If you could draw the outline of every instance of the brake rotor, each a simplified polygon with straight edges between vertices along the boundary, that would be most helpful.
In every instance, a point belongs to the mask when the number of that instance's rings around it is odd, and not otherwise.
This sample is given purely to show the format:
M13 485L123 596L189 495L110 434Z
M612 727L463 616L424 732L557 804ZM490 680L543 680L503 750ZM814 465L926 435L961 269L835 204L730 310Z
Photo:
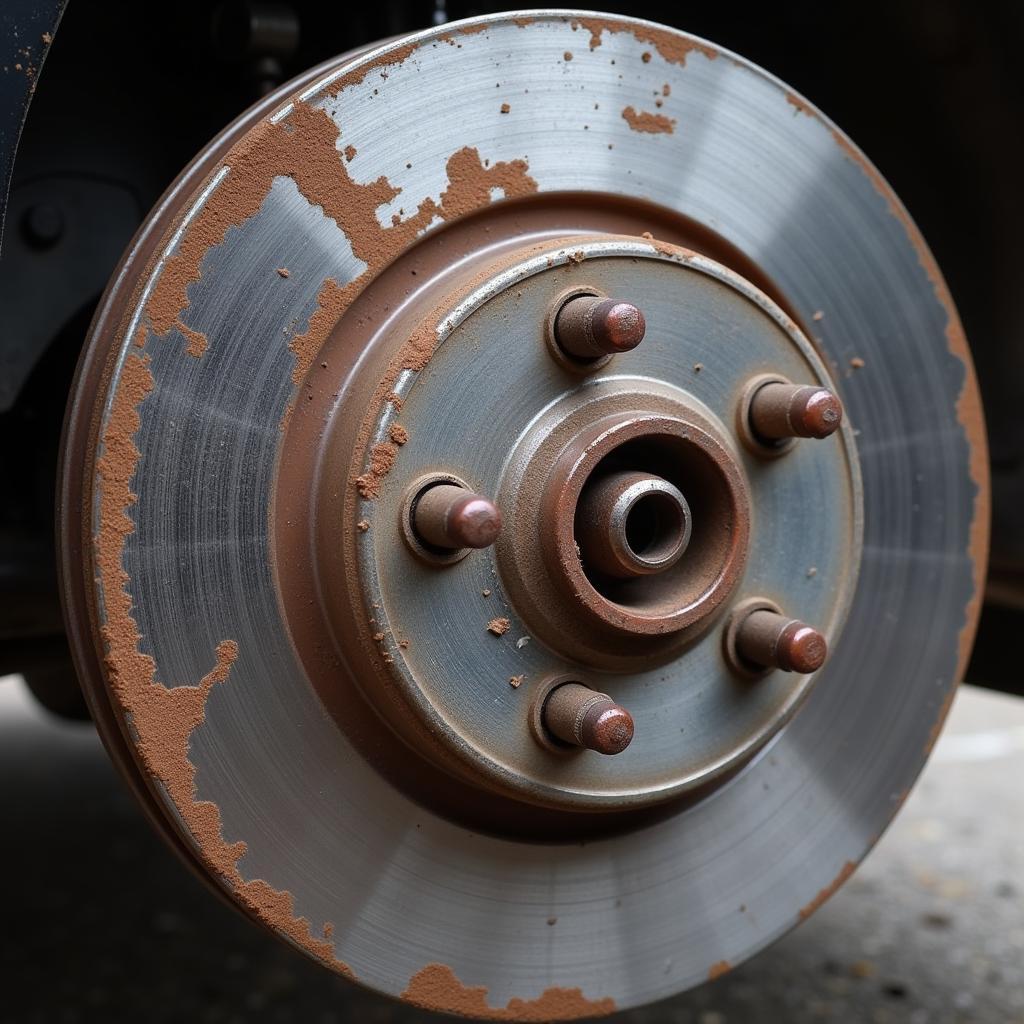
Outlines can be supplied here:
M930 253L894 194L850 141L809 104L755 66L688 35L639 21L562 12L485 17L410 36L320 67L238 120L182 174L130 247L94 321L68 415L61 499L65 609L81 678L103 738L169 842L234 904L328 966L374 989L428 1008L497 1019L552 1020L594 1015L658 999L726 971L811 913L848 877L898 809L940 728L973 638L987 539L986 453L977 388L958 318Z

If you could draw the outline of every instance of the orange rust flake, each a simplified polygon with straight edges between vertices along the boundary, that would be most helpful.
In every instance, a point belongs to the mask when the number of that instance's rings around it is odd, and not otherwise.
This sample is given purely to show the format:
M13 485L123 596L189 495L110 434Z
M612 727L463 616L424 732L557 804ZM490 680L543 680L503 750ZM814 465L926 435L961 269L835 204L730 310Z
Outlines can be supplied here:
M276 269L276 271L279 276L283 278L287 278L290 276L290 272L287 268L281 267Z
M123 716L132 723L139 758L148 774L162 783L186 830L193 836L200 859L234 892L239 902L272 928L280 931L317 958L345 974L352 974L347 966L336 958L332 944L314 936L307 919L295 915L292 894L275 889L263 880L244 881L237 865L247 848L244 842L228 843L223 836L220 810L213 802L196 800L195 767L189 759L191 733L204 721L206 703L213 686L226 684L239 651L235 640L223 640L217 645L215 666L194 686L167 687L157 681L155 660L139 650L141 635L132 614L132 599L128 591L129 577L123 566L124 546L135 525L127 510L138 500L130 485L141 455L133 439L141 424L139 407L155 386L147 357L132 352L126 357L112 399L110 412L101 437L102 453L96 464L99 493L98 524L94 542L94 560L106 618L100 630L105 644L104 662L111 692Z
M204 354L208 346L208 339L204 333L191 329L179 319L175 322L174 327L186 338L186 352L191 356L197 358L201 358Z
M801 114L811 117L817 117L814 107L808 101L798 94L787 90L785 94L786 101L794 108L794 115Z
M627 122L631 130L637 132L654 134L663 133L670 134L674 133L676 123L675 119L670 118L665 115L636 110L633 106L627 106L622 112L622 116Z
M722 960L712 965L708 972L708 980L713 981L728 973L732 968L728 961Z
M571 51L565 51L563 55L564 61L569 62L573 60L573 55Z
M357 154L357 148L351 145L347 145L344 150L344 154L346 161L351 162Z
M496 636L501 636L507 633L511 627L511 621L506 617L496 617L489 621L487 625L487 630Z
M338 285L332 278L325 278L317 297L317 308L310 317L305 331L291 339L288 346L295 357L292 375L293 384L300 385L313 363L323 343L359 290L354 282L343 286Z
M362 497L369 500L379 496L381 480L389 473L393 466L397 456L398 448L395 444L388 442L381 442L373 446L370 453L369 465L366 472L355 479L356 487Z
M509 103L506 102L501 104L500 111L503 114L507 114L511 112L511 107Z
M411 978L400 998L418 1007L477 1019L542 1022L578 1019L608 1015L616 1010L615 1001L608 997L598 1000L585 999L580 988L547 988L537 999L527 1000L514 997L503 1007L491 1007L487 1000L487 986L466 986L458 978L449 966L435 963L426 966Z
M418 43L408 43L380 56L371 62L353 68L332 82L327 91L327 95L336 97L339 93L348 87L362 83L371 72L401 65L420 48Z
M410 436L407 429L403 425L395 423L391 425L389 429L389 437L394 444L401 446L407 443Z
M718 57L718 51L713 47L697 40L678 36L673 32L640 25L631 25L604 18L579 18L578 23L591 33L589 46L592 51L601 45L603 33L617 34L621 32L629 32L638 42L651 44L662 58L669 63L684 66L688 55L695 50L710 60Z
M805 920L820 908L853 874L857 866L855 862L846 862L834 880L825 888L821 890L813 900L799 911L800 920Z

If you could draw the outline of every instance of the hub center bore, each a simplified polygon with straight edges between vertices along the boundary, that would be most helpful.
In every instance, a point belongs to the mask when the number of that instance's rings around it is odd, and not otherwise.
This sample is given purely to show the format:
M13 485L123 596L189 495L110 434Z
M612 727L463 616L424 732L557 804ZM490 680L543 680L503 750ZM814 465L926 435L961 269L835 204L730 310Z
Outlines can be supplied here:
M676 564L685 552L692 533L691 509L682 493L670 482L652 473L620 471L587 482L576 510L575 533L583 561L596 572L614 578L627 578L663 572Z

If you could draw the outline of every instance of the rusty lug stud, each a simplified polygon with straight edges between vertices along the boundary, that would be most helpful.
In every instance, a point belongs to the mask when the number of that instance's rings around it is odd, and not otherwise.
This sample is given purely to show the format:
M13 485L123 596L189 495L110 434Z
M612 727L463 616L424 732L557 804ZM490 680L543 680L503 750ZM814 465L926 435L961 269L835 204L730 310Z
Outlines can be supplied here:
M558 345L568 354L576 359L593 360L608 355L630 351L642 342L646 327L645 319L641 311L630 303L589 295L582 295L571 299L562 306L555 319L554 332Z
M759 388L751 400L749 415L751 429L758 437L768 441L776 441L794 437L823 439L831 435L841 425L843 413L841 402L833 392L823 387L796 385L772 381Z
M736 649L741 657L758 666L775 668L809 675L821 668L827 657L827 643L822 633L807 624L763 608L749 613L739 626L736 638Z
M493 544L499 535L502 524L501 512L491 500L455 485L440 484L426 490L416 501L413 513L415 531L424 542L442 549L485 548Z
M626 748L633 738L634 726L632 715L608 696L581 684L569 682L561 685L552 691L545 702L542 714L544 726L552 735L566 744L587 748L606 755L618 754Z
M690 507L681 492L670 482L653 474L638 472L615 472L585 487L577 509L575 534L584 565L616 578L638 577L662 572L672 567L681 557L689 544L692 528Z

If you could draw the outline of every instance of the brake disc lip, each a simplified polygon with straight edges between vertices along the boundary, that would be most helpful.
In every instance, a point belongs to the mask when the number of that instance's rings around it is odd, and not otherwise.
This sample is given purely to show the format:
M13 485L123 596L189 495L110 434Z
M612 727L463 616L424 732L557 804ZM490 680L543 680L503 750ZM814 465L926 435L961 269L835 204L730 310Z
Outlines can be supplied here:
M856 171L845 169L841 161L862 162L862 158L844 138L836 134L840 157L839 176L852 182L854 197L861 206L867 222L886 233L879 249L873 251L873 266L890 267L897 264L911 276L905 281L909 304L920 316L912 320L905 347L908 353L921 354L922 338L930 333L940 339L948 317L951 354L933 353L940 358L920 358L926 368L933 372L944 357L948 363L936 381L934 372L928 379L928 385L936 393L936 407L942 412L936 418L952 427L948 438L946 434L938 435L941 443L936 446L935 461L928 465L935 470L925 487L928 494L941 491L948 499L947 509L952 509L944 536L943 551L970 531L969 546L971 559L984 560L984 440L971 416L972 402L976 401L969 361L958 335L956 318L934 266L913 226L906 220L894 227L886 218L892 213L899 221L906 216L883 184L879 185L874 170L864 164ZM832 806L848 798L851 808L856 808L857 821L880 822L888 819L896 805L892 803L883 807L876 797L888 784L890 788L908 784L920 767L921 757L917 752L916 737L920 734L925 739L935 713L941 721L951 688L933 685L926 694L919 681L923 668L916 664L910 673L918 683L904 696L902 705L897 701L893 706L892 728L899 728L904 734L904 755L897 762L891 757L885 758L885 767L894 774L884 780L878 777L882 758L873 758L855 784L836 770L828 770ZM834 856L858 859L876 836L859 830L855 835L843 831L844 818L838 833L833 827L829 833L836 839L827 844L809 835L797 841L812 846L805 863L814 864L814 869L806 873L798 889L803 892L821 887L822 891L805 909L808 913L835 887L827 883L831 873L823 853L826 844ZM811 311L820 306L831 309L830 302L841 302L848 297L840 286L817 280L813 274L790 273L784 262L792 248L791 239L781 238L782 244L766 255L765 264L778 275L804 313L803 320L809 323ZM972 588L977 582L970 567L961 572L967 556L958 553L955 567L950 563L950 587L936 598L941 598L940 610L955 606L962 596L966 606L958 646L954 637L952 647L958 647L961 660L969 642L977 612L977 604L971 598ZM622 995L627 1004L678 988L684 975L650 984L642 959L632 959L630 963L631 981L624 987L614 980L621 974L617 965L612 971L607 964L601 967L601 985L607 977L607 990ZM814 726L832 723L843 733L852 708L849 700L831 700L824 710L818 709L808 727L794 730L779 756L780 772L785 762L783 756L810 750L814 743ZM893 396L898 390L872 374L872 405L856 381L843 383L844 397L855 418L862 416L867 422L869 413L885 413L887 423L898 423L899 418L890 416ZM763 927L753 939L748 924L742 940L717 929L702 953L720 956L712 965L712 974L723 970L722 959L747 955L768 940ZM786 110L791 116L783 127L789 140L804 144L814 137L812 130L805 125L812 123L819 135L826 136L831 129L810 107L800 101L792 101L796 112ZM456 968L460 976L474 983L479 979L489 983L492 989L491 1002L503 1003L510 993L506 985L477 960L467 968L460 952L452 962L461 965ZM397 992L408 976L421 966L414 961L406 962L401 951L396 951L398 983L392 978L383 978L372 965L360 964L368 981L385 990ZM963 489L952 494L961 476L953 471L964 466L969 455L971 480L977 485L978 496L973 518L961 514L955 495L963 495ZM837 361L845 361L852 352L859 354L858 348L850 348L850 334L840 322L825 347ZM868 367L893 367L898 364L897 353L883 350L866 338L860 350L866 356ZM957 656L955 650L947 673L945 659L947 644L944 638L939 646L929 650L926 661L938 676L947 679L955 672ZM871 493L877 497L879 482L892 467L892 461L883 459L879 469L876 447L873 454ZM771 85L773 96L783 102L782 90L761 72L752 72L741 61L734 64L762 85ZM954 425L952 407L957 395L949 393L950 381L959 386L962 377L964 384L963 407ZM552 967L551 978L565 984L581 983L580 972ZM687 954L685 978L692 982L706 972L693 965L702 959ZM779 906L761 906L759 912L761 920L779 921ZM652 28L619 19L608 24L628 27L611 30L627 32L634 31L629 26L641 26L635 31L650 33ZM727 218L723 230L737 238L753 237ZM918 451L909 452L908 445L899 445L901 453L908 449L903 460L911 469L918 465ZM872 584L886 589L892 582L891 574L880 581L878 567L874 566L871 576ZM740 797L723 792L724 799L715 806L723 818L725 805L732 807ZM872 294L871 279L850 299L856 304ZM858 244L865 244L863 236L868 232L857 227L852 233ZM530 983L520 982L522 988L512 988L511 993L533 992ZM769 830L761 829L762 843L776 843ZM810 115L808 121L795 126L792 119L802 112ZM354 931L347 939L347 946L359 945L359 935ZM703 83L703 62L697 61L697 83ZM880 551L888 551L893 546L876 536ZM583 979L587 993L595 993L594 981ZM455 1004L428 1000L428 1005L446 1007ZM681 892L685 886L685 879L680 875L676 891ZM468 893L464 895L469 904L476 905L474 894ZM637 957L641 958L651 951L645 947L637 950ZM688 850L691 844L686 837L676 837ZM959 452L964 458L954 466L952 460ZM415 986L409 986L410 998L417 998ZM746 902L754 909L753 895L746 895ZM848 876L849 867L840 870L840 878ZM908 719L908 706L914 704L912 718ZM204 760L202 771L209 773L209 763ZM923 270L913 261L919 256L922 262ZM790 791L776 788L775 796ZM565 1012L559 1011L548 1016L563 1016ZM832 749L832 745L819 738L819 746L825 743ZM519 865L521 871L526 869L526 861ZM610 35L605 35L605 44L612 40ZM845 243L838 239L840 251ZM923 722L922 707L927 710ZM809 801L814 793L805 793ZM772 925L776 933L781 925ZM784 855L783 847L779 847L780 856ZM852 344L861 345L858 338Z

